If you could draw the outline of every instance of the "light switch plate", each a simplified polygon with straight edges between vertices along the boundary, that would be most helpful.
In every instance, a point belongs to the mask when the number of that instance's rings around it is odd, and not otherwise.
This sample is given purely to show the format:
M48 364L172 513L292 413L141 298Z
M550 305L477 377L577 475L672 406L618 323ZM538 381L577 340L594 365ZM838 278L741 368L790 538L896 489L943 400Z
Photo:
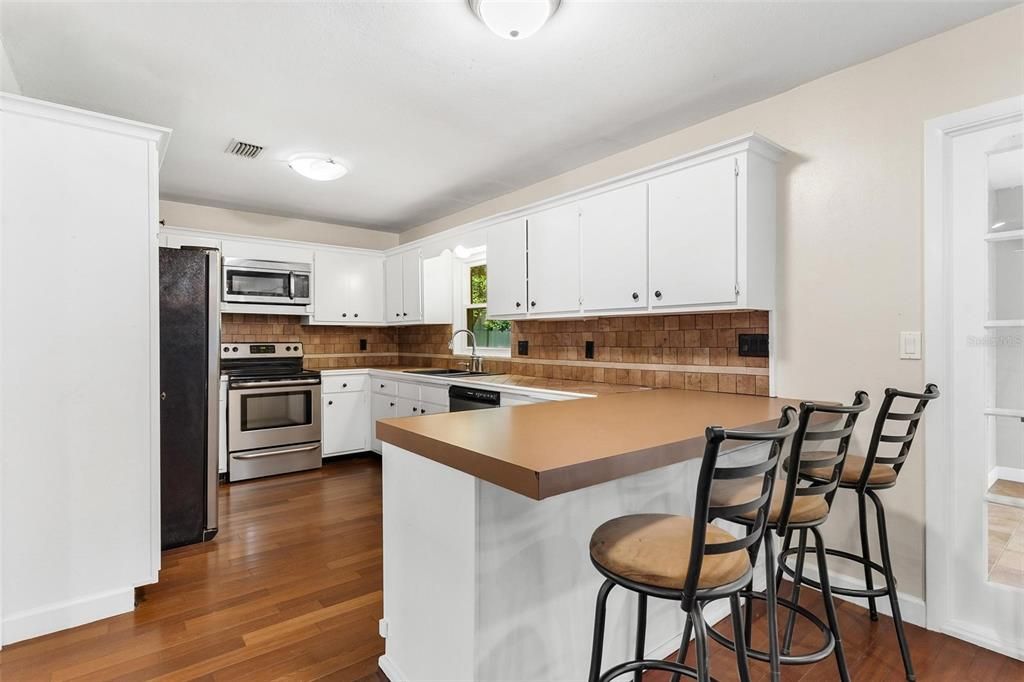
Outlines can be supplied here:
M922 343L921 332L917 331L905 331L900 333L899 359L910 359L919 360L923 356L921 355Z

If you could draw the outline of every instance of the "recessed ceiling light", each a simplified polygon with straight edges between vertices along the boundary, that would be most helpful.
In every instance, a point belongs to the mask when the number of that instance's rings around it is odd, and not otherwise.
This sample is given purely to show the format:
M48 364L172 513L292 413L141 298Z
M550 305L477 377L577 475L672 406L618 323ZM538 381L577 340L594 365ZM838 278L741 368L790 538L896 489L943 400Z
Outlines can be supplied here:
M470 7L478 17L492 32L506 39L519 40L526 38L538 31L554 13L560 4L560 0L469 0Z
M291 169L303 176L310 179L320 181L331 181L342 177L349 171L346 167L328 156L313 154L302 154L291 157L288 163Z

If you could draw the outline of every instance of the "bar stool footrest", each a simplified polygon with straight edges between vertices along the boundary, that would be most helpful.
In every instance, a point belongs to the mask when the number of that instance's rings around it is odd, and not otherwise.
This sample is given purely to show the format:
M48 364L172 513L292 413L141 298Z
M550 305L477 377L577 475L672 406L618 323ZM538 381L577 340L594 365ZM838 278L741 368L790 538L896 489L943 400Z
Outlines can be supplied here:
M622 675L639 671L656 670L679 674L692 679L699 679L695 668L670 661L654 659L643 659L631 661L616 665L599 676L599 682L608 682ZM711 677L711 682L716 682L715 678Z
M863 566L869 566L874 571L880 574L882 587L873 589L844 587L831 585L831 592L835 595L847 596L856 598L883 597L888 596L888 590L885 586L885 571L882 565L874 561L868 561L862 556L838 549L825 548L826 555L848 560ZM786 575L795 581L795 568L790 567L786 562L787 558L799 552L799 547L793 547L779 554L779 566ZM809 586L820 591L821 587L820 583L804 575L801 579L801 584Z
M835 639L828 625L813 613L807 609L789 600L776 596L778 605L794 612L818 628L824 637L824 644L820 649L804 654L795 655L787 654L780 654L779 660L782 665L805 665L817 663L827 658L832 654L835 644ZM735 652L735 642L713 628L708 627L708 635L717 642ZM746 651L748 658L763 662L771 662L768 652L747 646ZM741 597L766 601L766 595L762 592L749 592L745 591L740 593Z

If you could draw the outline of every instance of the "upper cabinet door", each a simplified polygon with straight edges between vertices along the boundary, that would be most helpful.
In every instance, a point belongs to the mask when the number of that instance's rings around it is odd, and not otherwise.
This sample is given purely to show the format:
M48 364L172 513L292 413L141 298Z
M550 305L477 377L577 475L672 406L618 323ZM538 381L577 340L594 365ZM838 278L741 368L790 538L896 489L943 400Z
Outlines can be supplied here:
M487 231L486 261L487 267L487 313L490 318L505 316L524 315L527 311L527 225L524 217L490 226Z
M737 298L737 191L736 160L732 157L725 157L675 172L650 181L650 278L651 304L655 307L734 303Z
M407 322L418 321L422 320L422 283L421 254L419 249L402 253L403 291L403 301L402 320Z
M647 307L647 185L642 183L629 186L586 199L580 203L581 279L582 308L589 311L643 309Z
M550 209L528 217L528 245L529 313L538 313L574 312L580 309L579 210L577 203Z
M350 308L346 272L346 264L347 254L328 251L316 251L315 256L314 280L313 284L314 320L320 322L348 322L352 312Z
M401 322L403 310L403 254L397 254L386 258L384 263L385 279L385 318L387 322Z
M362 323L380 323L384 320L383 305L383 260L379 257L361 254L347 254L347 289L350 302L352 321Z

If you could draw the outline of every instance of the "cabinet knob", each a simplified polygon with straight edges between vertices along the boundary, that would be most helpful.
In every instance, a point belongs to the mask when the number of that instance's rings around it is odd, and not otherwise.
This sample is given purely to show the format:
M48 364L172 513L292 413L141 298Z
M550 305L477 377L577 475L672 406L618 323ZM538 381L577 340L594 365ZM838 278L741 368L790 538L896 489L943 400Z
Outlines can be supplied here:
M342 386L343 388L347 388L348 384L347 383L343 383Z
M396 317L400 317L400 313L396 312L395 315Z
M395 405L395 403L394 402L390 402L389 405L390 407L394 407Z
M414 412L414 413L418 411L418 408L414 407L412 408L412 412Z
M385 386L385 384L380 384L380 387L382 390Z
M347 313L342 313L341 317L345 318L346 316L347 318Z
M358 318L358 313L354 313L353 317L354 316L356 318Z
M329 400L328 403L329 407L331 405L333 405L333 401L331 400Z
M662 298L662 293L660 290L656 290L654 293L655 297L659 299Z
M632 294L632 298L634 301L638 301L639 300L639 296L638 292L633 292Z
M408 315L406 314L408 313L403 312L402 315L403 317Z
M532 306L530 307L535 307L536 305L536 301L531 301L530 305Z
M521 307L521 303L518 301L516 302L515 303L515 307L517 308Z

